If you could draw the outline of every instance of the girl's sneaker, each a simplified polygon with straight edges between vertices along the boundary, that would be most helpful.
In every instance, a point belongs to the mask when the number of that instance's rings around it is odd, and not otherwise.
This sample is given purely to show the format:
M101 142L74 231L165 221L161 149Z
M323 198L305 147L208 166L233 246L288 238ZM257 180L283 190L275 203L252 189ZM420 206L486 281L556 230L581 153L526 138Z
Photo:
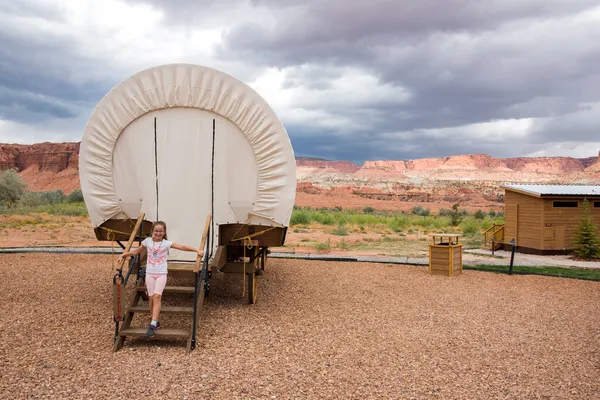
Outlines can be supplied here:
M156 326L150 324L147 330L146 335L147 338L151 338L155 336L155 334Z
M156 326L150 324L146 333L146 337L150 338L154 337L156 330L158 330L160 327L160 323L158 320Z

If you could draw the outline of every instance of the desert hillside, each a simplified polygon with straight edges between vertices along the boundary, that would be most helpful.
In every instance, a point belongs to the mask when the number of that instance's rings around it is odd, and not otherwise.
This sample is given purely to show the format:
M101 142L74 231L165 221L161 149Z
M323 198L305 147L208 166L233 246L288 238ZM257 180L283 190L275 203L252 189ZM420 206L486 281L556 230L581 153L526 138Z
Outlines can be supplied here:
M393 160L367 161L362 166L346 161L332 161L298 157L297 162L297 191L296 204L300 206L353 208L359 209L369 205L379 210L409 210L417 204L435 211L441 208L448 208L457 201L466 209L502 209L503 192L498 185L507 183L600 184L600 157L578 158L558 157L516 158L495 158L485 154L473 154L411 160ZM40 143L32 145L0 144L0 170L16 169L31 191L43 191L59 189L68 194L79 187L78 166L79 143Z

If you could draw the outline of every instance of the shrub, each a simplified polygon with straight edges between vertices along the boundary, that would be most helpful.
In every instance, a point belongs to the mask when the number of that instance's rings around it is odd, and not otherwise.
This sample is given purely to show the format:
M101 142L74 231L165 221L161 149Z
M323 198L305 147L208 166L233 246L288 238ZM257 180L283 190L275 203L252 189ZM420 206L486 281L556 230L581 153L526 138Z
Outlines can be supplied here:
M296 225L309 224L311 220L310 218L309 211L305 210L297 209L292 212L292 216L290 220L290 225Z
M374 213L375 209L374 208L370 206L366 206L363 210L364 213L370 214Z
M412 214L423 216L429 216L430 212L430 210L428 209L424 209L424 208L420 206L416 206L411 209Z
M338 242L337 246L339 249L348 250L349 248L349 244L343 239Z
M76 189L68 195L67 200L71 203L84 202L84 198L81 190L80 189Z
M486 214L486 213L481 210L477 210L474 214L474 218L478 220L483 220L485 218Z
M587 260L600 258L600 242L596 228L590 214L590 206L588 201L585 198L582 204L583 212L580 223L575 232L575 238L574 243L575 247L574 254Z
M447 217L451 216L451 210L449 210L444 208L440 208L440 210L438 212L438 216L443 217Z
M65 194L59 188L59 190L40 192L39 193L39 194L42 204L55 204L62 203L66 198Z
M10 207L16 203L23 195L26 186L22 179L18 176L17 172L13 170L6 170L0 174L0 203L4 204Z
M405 217L396 217L388 221L387 225L392 231L397 232L402 232L408 225L408 219Z
M35 207L39 206L43 204L42 201L40 194L37 192L33 192L25 191L19 203L21 206L30 207Z
M336 222L335 221L334 217L328 214L326 214L320 222L321 223L324 225L332 225Z
M332 231L332 234L340 236L344 236L348 235L348 231L345 225L341 223L339 223L337 228Z
M461 228L465 236L472 236L476 234L481 230L480 225L476 219L468 218L470 219L465 219L460 225Z
M331 242L329 238L327 241L328 242L319 242L314 245L315 249L318 251L329 251L331 248Z

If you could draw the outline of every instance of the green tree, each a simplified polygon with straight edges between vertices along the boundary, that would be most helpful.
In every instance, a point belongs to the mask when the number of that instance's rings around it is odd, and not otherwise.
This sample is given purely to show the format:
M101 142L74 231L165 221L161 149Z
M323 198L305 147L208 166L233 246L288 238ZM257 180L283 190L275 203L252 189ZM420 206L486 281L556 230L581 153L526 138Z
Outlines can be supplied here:
M453 226L459 226L463 219L463 214L459 209L459 203L455 203L452 207L451 212L450 210L451 224Z
M575 238L574 243L575 247L574 254L587 260L600 258L600 242L597 231L591 216L591 211L589 203L585 198L582 204L583 214L579 225L575 233Z
M12 170L7 170L0 173L0 203L6 205L10 207L20 200L23 195L26 185L23 181L18 175L16 171Z

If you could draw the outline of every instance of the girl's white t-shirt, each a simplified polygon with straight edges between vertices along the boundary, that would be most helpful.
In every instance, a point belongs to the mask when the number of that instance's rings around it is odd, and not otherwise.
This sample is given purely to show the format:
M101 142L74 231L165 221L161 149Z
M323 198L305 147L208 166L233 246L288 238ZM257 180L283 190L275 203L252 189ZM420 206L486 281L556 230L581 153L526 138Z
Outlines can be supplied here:
M169 249L173 243L164 239L159 242L155 242L150 238L146 238L141 244L147 248L147 260L146 273L153 274L167 274L167 258Z

